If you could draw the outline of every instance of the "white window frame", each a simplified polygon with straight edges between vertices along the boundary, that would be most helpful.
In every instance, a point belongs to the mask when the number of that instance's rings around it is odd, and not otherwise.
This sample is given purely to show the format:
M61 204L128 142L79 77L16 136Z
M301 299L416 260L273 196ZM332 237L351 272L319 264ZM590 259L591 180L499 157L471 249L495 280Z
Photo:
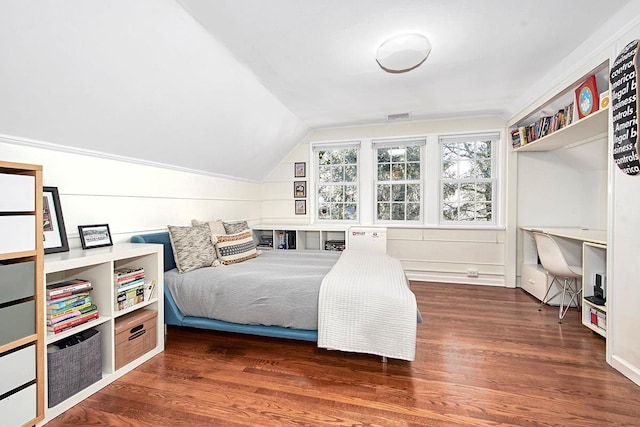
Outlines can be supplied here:
M361 204L361 173L362 175L361 163L362 153L360 141L346 141L342 142L318 142L310 144L313 169L312 176L311 176L313 192L311 207L313 211L312 217L314 222L325 223L335 223L356 224L360 223L362 205ZM356 185L356 214L354 220L342 219L320 218L319 213L320 202L319 201L319 191L322 184L320 181L318 152L326 150L343 149L349 148L355 148L357 151L357 160L356 164L357 170L357 179L352 182L334 182L335 185Z
M378 140L372 140L373 174L373 215L374 223L379 224L390 224L421 225L424 223L425 213L425 193L426 137L417 137L413 138L401 138ZM420 198L419 203L420 214L418 220L378 219L378 185L392 185L394 184L417 184L420 186L419 195ZM418 146L420 151L420 180L395 180L383 181L379 180L378 171L379 164L378 159L378 149L396 147L401 148ZM407 203L405 199L404 203Z
M466 134L462 134L446 136L440 136L438 140L439 144L440 156L439 186L438 190L439 194L439 202L438 221L440 225L463 225L477 227L493 227L498 224L500 207L499 200L499 184L498 157L499 153L498 149L501 139L499 132L484 132L486 133ZM443 188L446 183L490 183L492 188L491 211L491 221L464 220L446 220L444 217L444 210L445 204ZM444 145L448 143L455 143L470 142L473 141L491 141L491 178L464 178L452 179L443 177Z

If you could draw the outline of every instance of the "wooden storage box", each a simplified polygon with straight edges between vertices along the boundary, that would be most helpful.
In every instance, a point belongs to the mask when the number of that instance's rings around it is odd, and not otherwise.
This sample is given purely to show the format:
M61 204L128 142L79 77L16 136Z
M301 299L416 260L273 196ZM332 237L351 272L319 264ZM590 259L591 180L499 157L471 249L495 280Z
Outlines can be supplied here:
M150 351L156 347L156 325L157 311L141 309L123 316L117 319L115 323L115 368L119 369L130 362Z

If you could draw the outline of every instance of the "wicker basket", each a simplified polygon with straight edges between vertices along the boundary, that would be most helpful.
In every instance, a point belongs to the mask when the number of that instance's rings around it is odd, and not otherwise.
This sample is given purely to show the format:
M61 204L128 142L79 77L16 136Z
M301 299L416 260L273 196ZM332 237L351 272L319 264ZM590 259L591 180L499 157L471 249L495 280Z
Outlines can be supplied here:
M48 354L48 404L50 408L56 405L102 378L101 337L100 331L96 331L94 335L87 339L72 346Z

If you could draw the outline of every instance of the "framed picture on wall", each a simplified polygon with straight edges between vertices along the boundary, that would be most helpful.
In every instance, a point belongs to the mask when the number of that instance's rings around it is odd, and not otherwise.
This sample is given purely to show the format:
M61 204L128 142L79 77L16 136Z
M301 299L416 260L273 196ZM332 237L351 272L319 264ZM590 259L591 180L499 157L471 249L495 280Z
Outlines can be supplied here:
M294 197L297 198L305 198L306 196L306 181L294 181Z
M82 225L78 226L78 229L83 250L84 249L88 249L113 245L108 224L97 224L95 225Z
M43 187L43 239L44 253L46 254L69 251L67 236L57 187Z
M306 162L297 162L295 163L294 164L294 177L306 177Z
M305 215L306 213L306 200L295 200L295 214L298 215Z

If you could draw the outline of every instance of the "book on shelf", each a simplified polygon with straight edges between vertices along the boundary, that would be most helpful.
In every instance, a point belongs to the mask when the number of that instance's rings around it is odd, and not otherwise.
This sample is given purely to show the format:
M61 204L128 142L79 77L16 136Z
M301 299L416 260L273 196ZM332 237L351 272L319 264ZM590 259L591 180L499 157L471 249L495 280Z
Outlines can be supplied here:
M133 279L138 279L136 278L144 277L144 268L136 266L137 267L124 267L118 268L114 270L114 279L116 284L129 281Z
M92 286L90 282L85 280L79 279L73 279L60 282L48 284L46 286L46 292L47 296L53 296L82 289L86 289Z
M142 284L132 288L122 291L116 291L116 309L121 310L127 308L140 303L144 302L144 290L145 286L146 285Z
M574 102L560 109L554 114L542 112L538 119L531 123L525 126L521 126L511 131L512 147L517 148L535 141L569 125L573 122L573 110Z
M97 309L91 312L86 313L63 322L53 325L47 326L47 331L51 333L56 334L60 333L66 330L88 322L99 317Z
M97 310L97 305L89 303L84 306L80 307L65 314L53 317L47 317L47 325L49 326L57 324L71 319L76 318L84 314L90 313Z
M72 295L64 297L47 302L47 313L51 313L71 307L78 305L83 304L87 298L91 299L89 292L83 292Z
M153 280L147 284L145 284L145 299L148 301L152 299L154 297L155 293L156 286L156 282L157 281Z
M122 291L130 289L136 287L145 283L144 278L140 278L132 281L117 285L117 291Z
M47 300L49 301L53 301L63 299L70 296L79 295L87 292L92 290L93 288L92 286L88 286L90 287L78 289L73 291L66 292L54 295L47 295Z
M47 317L50 318L58 317L82 308L83 308L92 304L92 301L91 297L87 297L80 299L75 302L71 305L61 308L63 309L51 310L47 309Z

